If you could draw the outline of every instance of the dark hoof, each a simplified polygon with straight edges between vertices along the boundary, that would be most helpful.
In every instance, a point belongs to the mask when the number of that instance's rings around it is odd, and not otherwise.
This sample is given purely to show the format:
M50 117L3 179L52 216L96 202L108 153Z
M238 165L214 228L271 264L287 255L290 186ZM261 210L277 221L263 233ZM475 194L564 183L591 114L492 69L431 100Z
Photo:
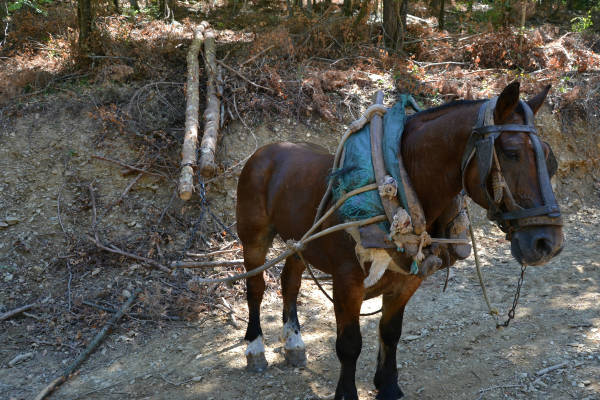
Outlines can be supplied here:
M284 356L288 364L294 367L305 367L307 360L306 356L305 349L285 349Z
M254 354L250 353L246 355L247 361L247 365L246 369L251 372L261 372L265 371L268 365L267 361L265 357L264 353L260 352L262 353Z
M396 400L402 398L404 395L402 391L398 385L396 384L379 390L378 395L377 393L376 399L381 400Z

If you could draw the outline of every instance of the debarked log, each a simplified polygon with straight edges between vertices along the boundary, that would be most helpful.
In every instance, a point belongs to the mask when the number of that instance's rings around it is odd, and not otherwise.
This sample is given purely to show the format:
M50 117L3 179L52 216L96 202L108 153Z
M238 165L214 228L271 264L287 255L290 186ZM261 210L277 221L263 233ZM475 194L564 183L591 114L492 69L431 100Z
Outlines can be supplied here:
M179 195L182 200L188 200L192 197L194 174L194 167L196 164L197 158L196 154L198 141L198 136L199 94L199 66L198 56L205 38L205 32L209 26L208 22L204 21L194 30L194 38L187 53L187 74L186 107L185 126L184 141L181 154L182 156L180 177L179 184Z
M217 85L221 84L216 80L219 73L217 69L215 37L214 32L210 31L206 34L204 43L205 51L205 67L207 74L206 99L206 107L204 113L204 132L201 144L199 166L199 172L203 177L208 178L213 177L216 171L215 155L220 123L220 102Z

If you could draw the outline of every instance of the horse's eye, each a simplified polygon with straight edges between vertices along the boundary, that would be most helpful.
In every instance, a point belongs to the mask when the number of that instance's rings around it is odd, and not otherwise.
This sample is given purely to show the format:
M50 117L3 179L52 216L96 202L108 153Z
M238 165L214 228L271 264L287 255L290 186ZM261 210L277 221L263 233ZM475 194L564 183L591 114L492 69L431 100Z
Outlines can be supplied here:
M507 159L518 161L519 159L519 152L516 150L509 150L505 149L501 152L506 156L504 157L509 158Z

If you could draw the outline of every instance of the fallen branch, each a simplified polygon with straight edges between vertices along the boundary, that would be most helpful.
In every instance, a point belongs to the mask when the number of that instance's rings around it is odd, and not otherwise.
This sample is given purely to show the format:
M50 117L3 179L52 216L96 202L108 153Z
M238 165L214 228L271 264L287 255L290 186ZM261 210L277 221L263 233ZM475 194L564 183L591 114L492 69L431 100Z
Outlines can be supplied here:
M92 157L101 160L116 164L131 170L140 172L144 174L155 176L165 179L169 178L161 174L150 172L141 168L135 167L116 160L111 159L103 156L97 155L92 155Z
M89 184L89 189L92 206L92 229L94 234L94 238L88 235L83 235L98 247L104 250L127 257L142 261L153 266L162 271L170 274L172 270L152 259L126 252L113 245L108 247L101 242L96 228L97 226L97 216L95 196L93 185Z
M254 60L260 56L261 55L267 52L273 48L274 46L275 45L271 45L266 48L262 50L253 56L249 58L245 61L239 64L240 67Z
M244 259L236 259L232 260L228 260L208 261L175 261L170 264L172 268L203 268L221 266L229 266L240 265L244 263Z
M568 362L566 361L561 363L545 368L540 370L536 372L537 377L538 376L541 376L558 369L568 366Z
M29 310L38 305L36 304L38 303L32 303L12 310L4 313L0 315L0 321L2 321L10 318L14 316Z
M215 173L217 168L215 161L216 146L218 137L220 122L220 100L218 94L219 90L217 86L221 83L216 79L219 74L216 64L216 52L215 35L213 31L209 31L206 36L204 43L205 51L204 49L205 68L207 76L206 95L206 107L203 115L204 121L204 131L201 143L199 164L199 172L203 177L208 178L212 177Z
M237 248L232 248L234 249L219 250L206 253L198 253L186 252L186 256L193 257L199 257L197 258L205 257L209 257L217 255L235 252L241 251L241 249Z
M118 199L113 203L109 205L104 213L104 216L108 215L110 211L111 211L113 207L121 203L121 202L134 185L138 182L141 177L143 176L144 172L140 172L127 186Z
M150 265L166 273L170 274L172 271L167 267L152 259L148 258L124 251L113 245L105 246L98 238L98 240L88 235L84 235L84 237L93 243L98 247L103 250L141 261Z
M269 93L273 93L273 89L263 86L260 85L252 81L238 71L226 64L219 60L215 61L220 65L241 78L252 85L258 88L260 88L269 92Z
M188 200L192 197L194 172L193 168L196 164L196 152L198 140L198 136L199 94L199 65L198 56L204 40L204 33L209 24L204 20L194 32L194 38L189 48L187 56L187 77L186 100L186 113L184 140L181 153L182 157L179 185L179 195L182 200Z
M67 380L73 372L81 366L86 359L90 356L106 337L112 328L123 316L127 309L129 309L141 291L140 289L136 289L121 308L104 326L88 346L64 372L64 373L53 381L40 392L35 398L35 400L41 400L46 397L59 386Z

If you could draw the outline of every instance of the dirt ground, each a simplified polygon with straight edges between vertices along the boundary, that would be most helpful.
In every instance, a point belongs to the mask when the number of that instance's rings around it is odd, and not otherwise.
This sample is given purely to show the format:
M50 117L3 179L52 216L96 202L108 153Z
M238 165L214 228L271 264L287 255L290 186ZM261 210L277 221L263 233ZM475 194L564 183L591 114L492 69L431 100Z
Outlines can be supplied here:
M255 147L275 140L314 141L333 150L342 129L317 122L269 121L249 131L240 123L231 124L224 133L219 158L225 169L219 179L207 184L206 200L215 216L199 228L213 235L190 235L202 207L199 200L186 204L173 197L174 182L157 175L143 175L121 201L109 211L135 177L118 165L92 157L98 155L130 164L145 157L129 136L93 117L103 105L101 93L71 95L62 93L34 100L1 122L0 155L0 313L37 300L41 305L20 316L0 323L0 399L30 399L71 363L111 315L83 304L87 300L118 307L135 287L145 289L136 313L125 318L76 375L53 394L54 399L320 399L332 395L340 368L335 353L335 323L332 305L310 280L304 280L300 297L299 315L308 358L306 369L286 367L278 337L281 327L281 304L277 290L277 271L269 272L262 317L269 367L263 375L245 372L244 341L246 311L242 284L197 288L192 281L197 272L187 270L170 277L159 271L150 271L132 260L104 254L85 238L92 230L91 183L98 209L98 231L102 239L148 257L190 250L236 248L222 227L211 228L220 221L233 230L237 164L254 151ZM598 147L598 139L559 127L545 138L552 143L562 165L555 184L566 222L564 251L546 266L527 269L515 320L506 329L496 330L481 295L472 257L454 266L446 292L442 292L445 271L429 277L408 304L398 356L399 382L408 399L600 399L600 204L597 172L582 169L577 163L580 148ZM483 218L483 210L476 209L475 223L488 291L503 318L511 303L520 271L501 232ZM362 317L363 346L357 374L358 395L365 400L376 397L372 380L375 370L378 316ZM547 132L557 125L548 111L538 121ZM169 155L177 156L181 131L174 131ZM364 303L364 312L378 309L379 298ZM128 91L112 87L110 96L132 96ZM95 108L82 98L93 95ZM235 310L232 318L221 298ZM11 362L19 355L25 356L20 363ZM229 254L233 259L240 256L239 251Z

